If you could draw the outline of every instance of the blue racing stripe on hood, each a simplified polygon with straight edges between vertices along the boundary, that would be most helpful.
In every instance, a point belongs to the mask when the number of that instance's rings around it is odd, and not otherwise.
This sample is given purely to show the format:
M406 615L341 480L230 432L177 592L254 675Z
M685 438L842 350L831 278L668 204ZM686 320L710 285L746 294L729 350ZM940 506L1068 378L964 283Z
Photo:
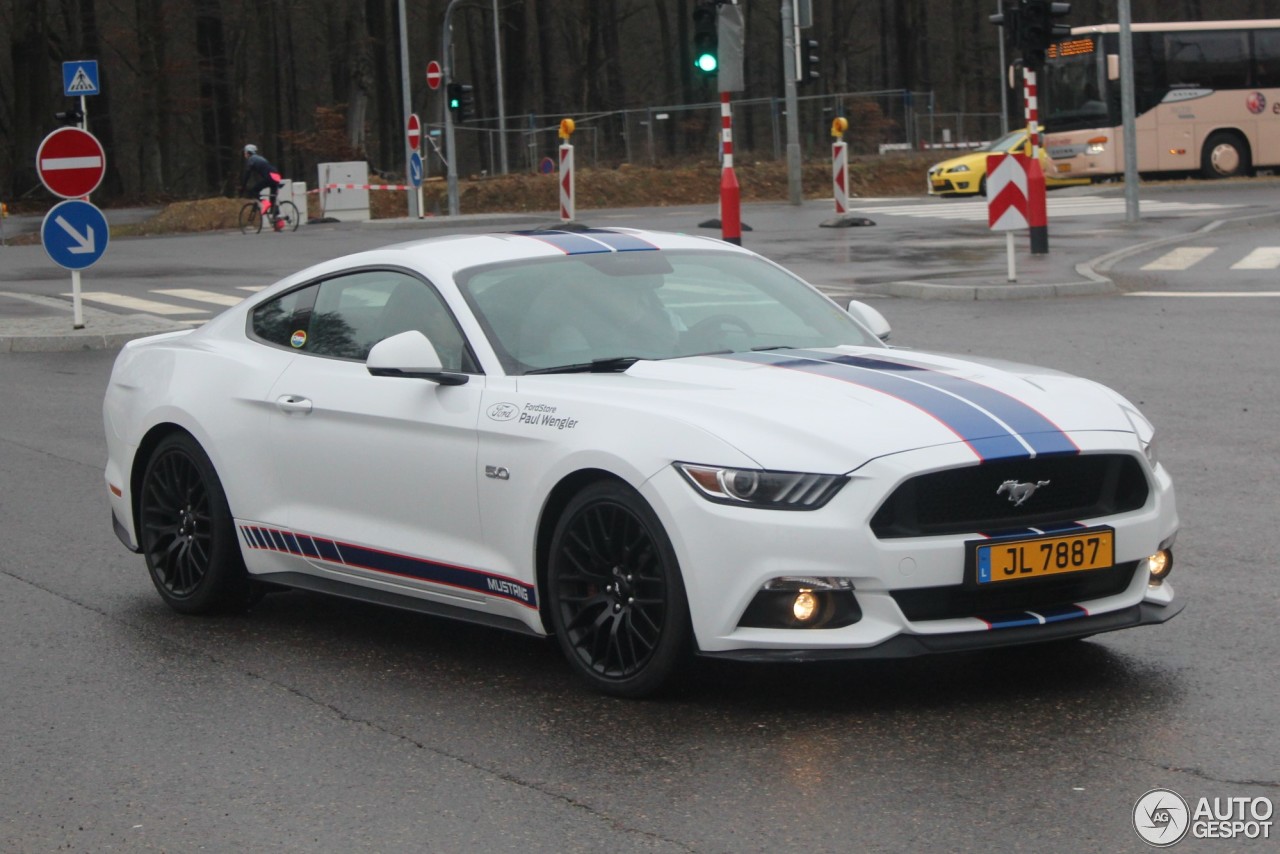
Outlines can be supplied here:
M986 411L1009 427L1012 432L1021 437L1029 444L1036 455L1079 453L1079 447L1055 424L1031 406L1003 392L971 380L923 366L879 357L828 354L811 351L797 351L796 355L877 371L896 372L913 380L952 394Z
M895 398L915 407L938 421L972 449L982 461L1031 457L1030 448L996 420L976 406L930 385L917 382L894 373L846 365L824 359L758 352L726 355L727 358L809 373L868 388Z

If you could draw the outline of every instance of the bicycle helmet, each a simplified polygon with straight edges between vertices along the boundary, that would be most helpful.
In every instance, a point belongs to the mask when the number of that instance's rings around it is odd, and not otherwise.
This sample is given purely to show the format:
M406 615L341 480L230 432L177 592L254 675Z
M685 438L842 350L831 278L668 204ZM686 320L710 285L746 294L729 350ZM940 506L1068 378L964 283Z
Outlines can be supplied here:
M244 153L249 154L256 154L258 150L256 145L252 144L247 144L244 148Z

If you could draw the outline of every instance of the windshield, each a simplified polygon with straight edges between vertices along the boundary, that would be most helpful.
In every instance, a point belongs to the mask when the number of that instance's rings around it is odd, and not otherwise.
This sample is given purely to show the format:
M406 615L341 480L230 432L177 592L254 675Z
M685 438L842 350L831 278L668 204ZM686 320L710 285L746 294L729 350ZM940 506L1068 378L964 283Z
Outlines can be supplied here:
M1103 68L1100 64L1101 53L1095 52L1093 39L1077 39L1054 46L1062 52L1045 65L1040 91L1042 120L1047 132L1107 126L1115 123L1109 119Z
M690 355L772 349L829 347L844 344L881 347L880 342L858 325L847 313L789 273L759 258L716 251L629 251L500 264L463 271L457 278L460 290L481 323L507 374L591 369L622 370L634 359L667 359Z
M1008 153L1018 148L1026 140L1026 133L1025 129L1018 129L1009 133L979 151L998 153Z

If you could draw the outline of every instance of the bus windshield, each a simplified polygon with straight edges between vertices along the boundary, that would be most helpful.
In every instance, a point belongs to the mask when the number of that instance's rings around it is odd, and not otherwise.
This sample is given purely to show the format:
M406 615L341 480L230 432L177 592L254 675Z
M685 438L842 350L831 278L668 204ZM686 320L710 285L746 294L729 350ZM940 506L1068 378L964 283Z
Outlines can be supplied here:
M1098 37L1085 37L1054 45L1056 58L1045 66L1040 87L1042 120L1046 129L1067 130L1111 125L1119 122L1118 113L1114 118L1108 102L1113 101L1118 112L1118 98L1108 99L1104 55L1098 48Z

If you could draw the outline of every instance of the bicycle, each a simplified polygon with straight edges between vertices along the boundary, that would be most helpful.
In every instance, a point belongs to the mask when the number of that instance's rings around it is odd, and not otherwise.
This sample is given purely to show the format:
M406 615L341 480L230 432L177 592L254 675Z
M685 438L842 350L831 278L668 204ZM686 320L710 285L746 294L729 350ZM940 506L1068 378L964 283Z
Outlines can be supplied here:
M261 233L264 219L271 222L274 231L296 231L300 224L300 211L293 202L287 200L278 202L276 213L270 213L270 197L264 194L256 201L247 201L240 211L238 220L241 233ZM276 227L276 223L283 223L283 227Z

